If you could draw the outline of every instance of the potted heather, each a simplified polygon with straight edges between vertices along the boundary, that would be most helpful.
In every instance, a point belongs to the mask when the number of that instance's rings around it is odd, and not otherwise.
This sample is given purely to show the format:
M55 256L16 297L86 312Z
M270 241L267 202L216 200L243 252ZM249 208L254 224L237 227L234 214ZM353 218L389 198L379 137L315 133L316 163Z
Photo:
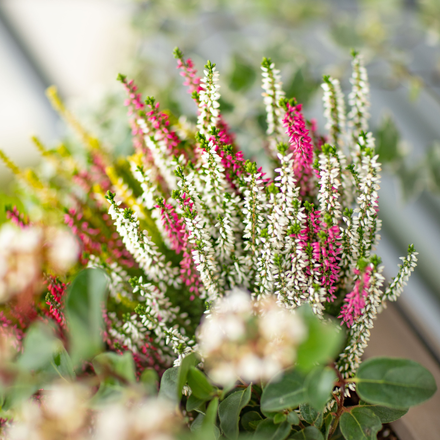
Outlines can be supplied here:
M214 63L208 62L200 79L192 62L175 49L178 66L199 112L195 124L164 111L152 96L142 100L133 81L119 75L126 92L136 154L116 160L76 121L51 87L48 93L56 109L76 128L86 148L81 155L65 146L48 151L37 138L34 142L52 165L52 174L26 173L14 168L17 176L33 195L34 221L11 207L8 214L17 227L2 229L1 278L2 307L2 422L5 438L146 438L363 439L375 439L383 424L392 422L434 394L437 388L431 373L413 360L376 357L360 363L375 319L387 302L396 300L417 263L417 253L411 244L395 277L386 287L380 259L374 252L380 237L378 198L380 171L372 135L368 130L368 79L360 54L353 52L352 90L348 98L348 112L337 80L325 75L323 87L328 136L321 135L314 121L306 121L300 103L284 95L278 72L269 58L262 62L264 101L267 112L266 169L244 157L220 112L219 76ZM34 263L34 278L22 285L16 282L30 257ZM77 239L78 250L59 225L63 209L65 222ZM40 239L32 249L23 245L23 235L36 234Z

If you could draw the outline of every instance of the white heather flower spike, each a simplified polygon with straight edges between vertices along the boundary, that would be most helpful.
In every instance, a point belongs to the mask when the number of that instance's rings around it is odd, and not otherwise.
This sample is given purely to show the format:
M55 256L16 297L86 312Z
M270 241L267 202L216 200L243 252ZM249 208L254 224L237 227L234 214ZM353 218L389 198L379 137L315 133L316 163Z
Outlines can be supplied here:
M216 127L219 120L219 111L220 103L219 105L220 94L218 91L220 87L218 84L219 78L219 74L216 69L215 65L208 60L207 64L205 65L204 78L201 80L202 84L202 89L199 93L199 114L197 122L197 128L203 135L207 135L213 127Z
M392 281L390 285L386 290L383 296L383 301L388 300L392 301L396 301L403 291L403 288L407 283L411 274L414 270L417 265L417 258L418 252L416 252L413 245L410 245L408 249L408 255L405 257L400 257L404 264L399 265L399 270L397 275Z
M345 123L346 118L345 113L345 106L344 97L341 91L339 80L333 78L329 76L324 76L324 82L322 85L324 92L323 96L324 114L327 119L326 127L329 131L329 140L332 145L336 147L343 148L345 141L346 132Z
M166 262L164 255L160 253L157 246L148 235L147 232L140 229L140 225L135 213L128 208L123 211L119 206L120 202L116 202L114 198L114 194L109 193L107 197L110 203L109 213L123 242L128 250L133 256L145 274L153 281L158 283L163 286L167 285L177 287L180 283L180 279L178 276L178 269L171 266L171 262Z
M370 105L369 97L370 93L367 72L365 68L362 55L354 51L352 63L353 72L350 81L352 85L352 89L348 97L349 104L351 107L348 117L348 124L351 129L351 134L355 144L361 132L368 130L369 109Z
M263 58L261 67L262 71L262 87L264 91L262 95L264 98L264 103L266 107L267 117L267 134L270 136L269 141L269 145L270 151L274 158L276 158L277 152L277 146L282 140L284 136L284 131L282 119L283 117L283 111L279 103L281 98L282 98L286 95L282 89L282 84L279 70L275 69L275 65L270 58Z

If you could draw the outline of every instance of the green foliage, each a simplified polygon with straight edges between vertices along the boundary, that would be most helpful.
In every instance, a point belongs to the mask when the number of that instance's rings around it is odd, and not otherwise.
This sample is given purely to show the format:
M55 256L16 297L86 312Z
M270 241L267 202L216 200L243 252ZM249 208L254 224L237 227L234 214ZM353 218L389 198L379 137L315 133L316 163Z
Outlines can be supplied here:
M187 381L190 388L195 397L202 400L208 400L212 397L215 392L215 389L210 383L206 376L198 369L192 366L189 366L187 374Z
M256 430L256 436L260 435L262 439L263 438L273 440L282 440L286 439L289 435L291 430L291 426L287 421L277 424L276 425L272 419L266 419L259 423Z
M166 370L163 375L161 380L159 392L159 396L170 400L174 402L177 402L176 398L177 394L178 381L179 373L179 367L173 367Z
M103 350L103 343L101 334L103 329L102 307L106 297L107 291L107 278L103 271L96 269L86 269L79 273L69 288L66 303L66 317L69 323L70 330L69 335L70 353L74 366L79 365L81 361L89 359Z
M377 434L382 427L382 424L379 417L371 410L364 408L354 408L349 412L344 412L341 417L340 424L340 429L346 440L374 440L377 438Z
M309 426L302 430L295 433L291 438L295 439L308 440L324 440L323 434L315 427L313 426Z
M110 352L100 354L93 359L93 366L96 372L101 375L110 375L123 382L132 383L136 382L135 373L135 367L132 355L130 352L126 352L122 355Z
M308 398L308 402L318 411L322 411L330 396L337 378L334 369L327 367L320 367L318 366L313 369L306 379L306 390Z
M361 399L374 404L386 406L394 409L405 410L411 406L417 405L433 396L437 389L434 377L428 370L416 362L407 359L389 358L373 358L362 363L356 376L357 388L357 392Z
M234 392L219 404L219 416L221 429L227 438L234 439L238 437L239 429L239 423L241 410L249 403L251 395L251 384L246 389Z
M369 404L361 400L359 404L362 407L364 407L370 410L379 417L382 423L390 423L397 420L406 414L409 410L398 410L389 408L382 406Z

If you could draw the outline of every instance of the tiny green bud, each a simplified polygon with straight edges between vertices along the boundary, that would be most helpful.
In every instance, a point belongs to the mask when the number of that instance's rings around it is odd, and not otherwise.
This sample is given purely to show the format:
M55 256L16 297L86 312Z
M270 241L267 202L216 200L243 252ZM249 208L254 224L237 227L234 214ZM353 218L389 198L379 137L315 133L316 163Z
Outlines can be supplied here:
M284 156L289 148L289 144L288 146L286 143L279 143L277 146L277 150Z

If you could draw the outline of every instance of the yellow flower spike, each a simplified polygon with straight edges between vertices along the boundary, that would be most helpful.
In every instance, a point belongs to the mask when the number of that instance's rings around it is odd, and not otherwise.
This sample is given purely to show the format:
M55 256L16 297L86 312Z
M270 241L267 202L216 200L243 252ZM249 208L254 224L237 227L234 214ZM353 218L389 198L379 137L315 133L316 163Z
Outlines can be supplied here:
M117 195L122 201L126 205L132 209L138 214L140 218L145 219L146 215L143 208L137 201L133 195L132 190L124 182L122 178L118 176L116 171L114 167L106 167L105 171L110 180Z
M12 173L18 177L22 177L22 172L18 166L0 149L0 159L3 161L7 168L9 168L12 172Z
M138 303L131 300L123 296L118 292L116 296L117 300L121 303L122 303L126 308L134 310Z
M66 107L64 103L59 96L56 86L51 86L46 90L46 94L50 102L53 107L61 116L74 130L79 136L86 147L91 151L98 150L102 150L100 143L98 139L90 135L86 130Z

